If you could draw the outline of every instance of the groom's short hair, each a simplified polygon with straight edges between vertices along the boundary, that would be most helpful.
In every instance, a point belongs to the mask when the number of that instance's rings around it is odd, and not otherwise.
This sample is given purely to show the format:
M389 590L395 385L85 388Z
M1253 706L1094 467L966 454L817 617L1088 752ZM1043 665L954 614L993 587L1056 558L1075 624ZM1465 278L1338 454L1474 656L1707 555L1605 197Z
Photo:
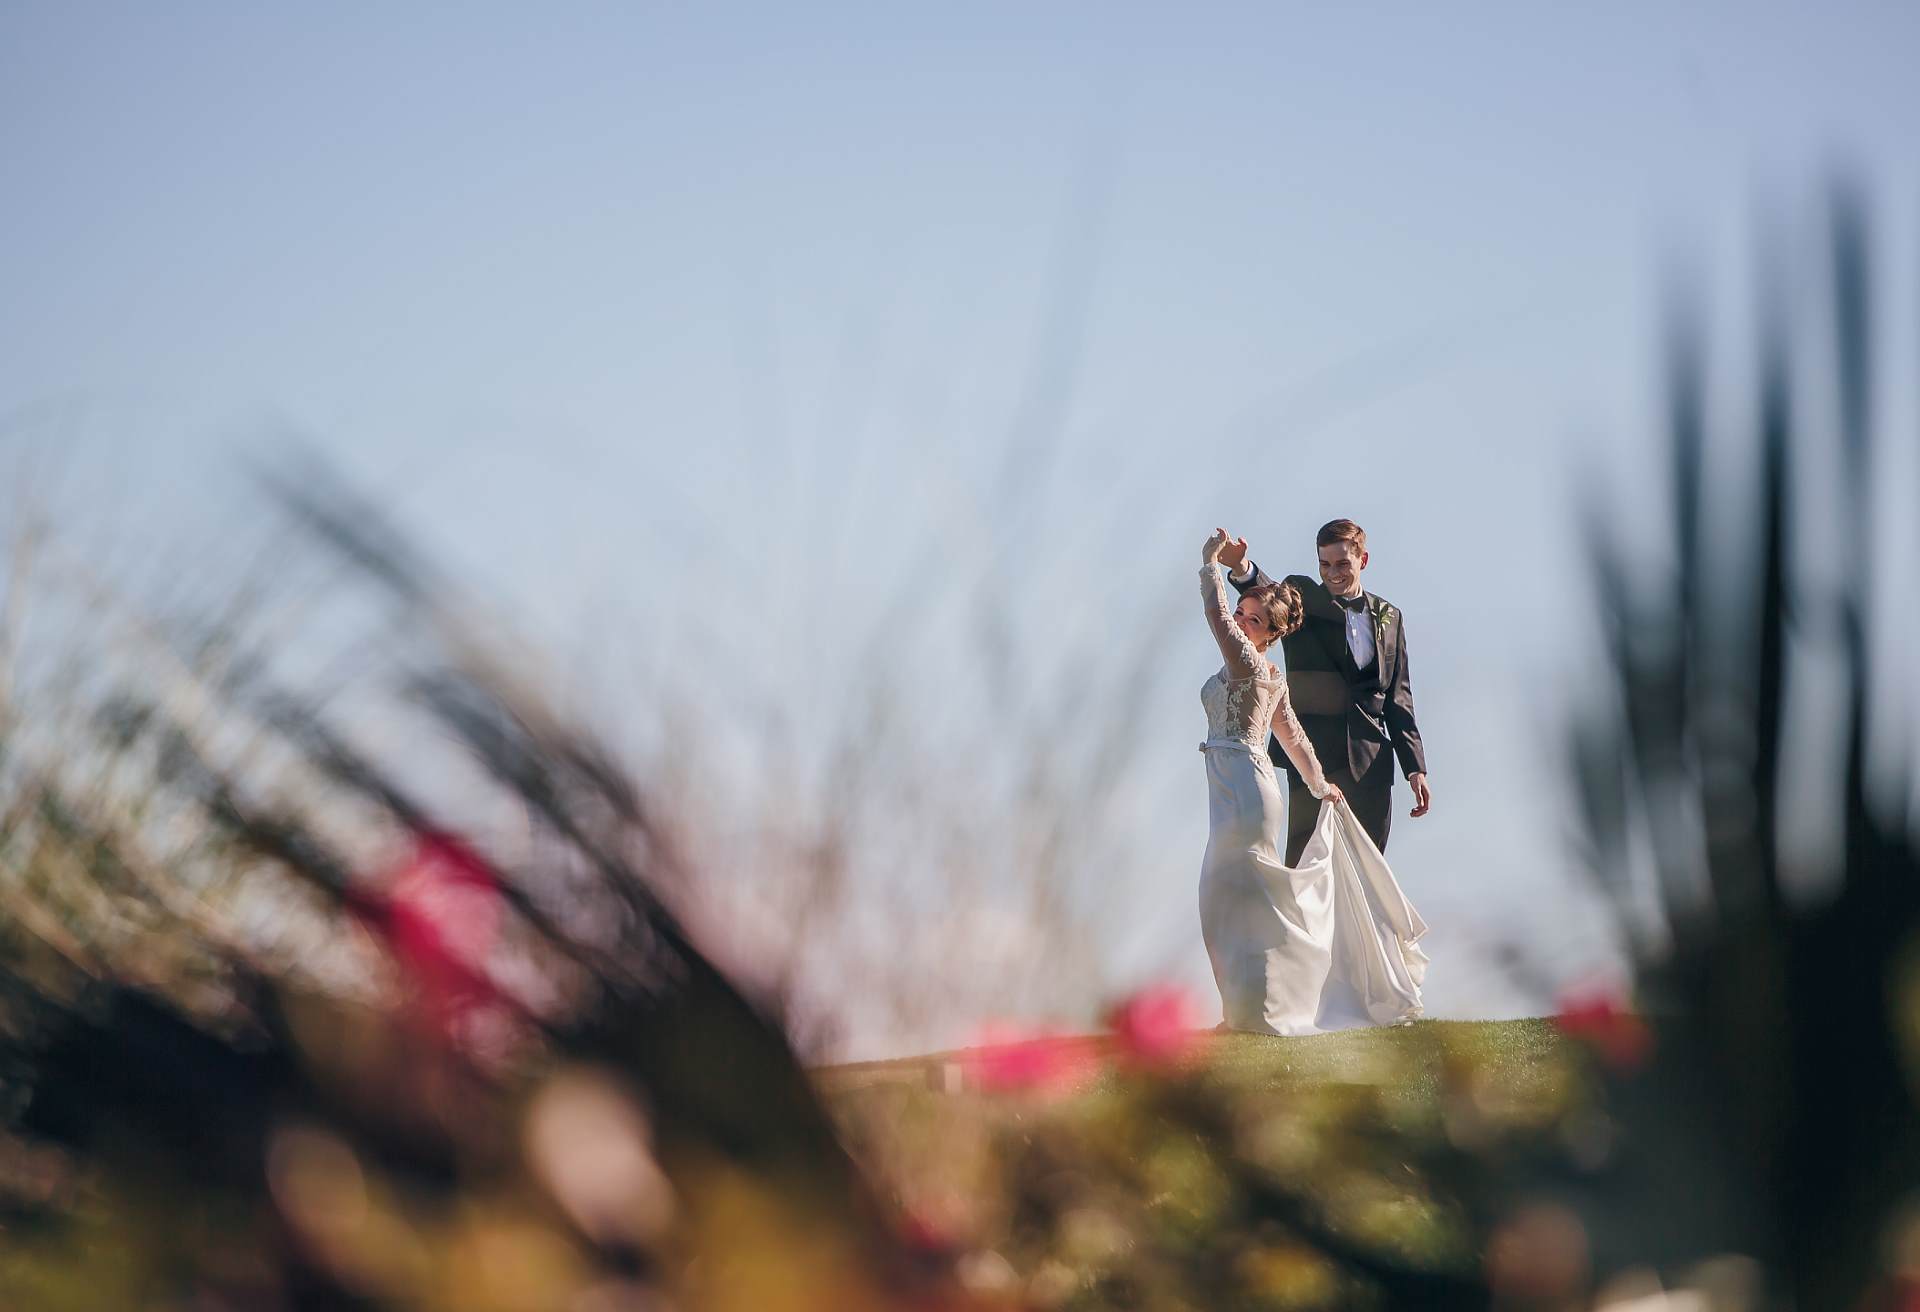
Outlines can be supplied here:
M1364 554L1366 547L1366 535L1364 530L1353 520L1342 518L1328 522L1320 528L1316 537L1316 549L1342 542L1350 543L1355 554Z

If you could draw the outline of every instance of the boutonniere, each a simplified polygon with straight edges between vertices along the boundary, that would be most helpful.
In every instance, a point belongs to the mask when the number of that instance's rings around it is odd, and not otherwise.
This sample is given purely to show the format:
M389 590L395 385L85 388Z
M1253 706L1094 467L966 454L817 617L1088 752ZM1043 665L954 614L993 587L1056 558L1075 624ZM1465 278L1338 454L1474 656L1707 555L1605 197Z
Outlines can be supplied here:
M1394 608L1389 604L1382 602L1378 612L1379 621L1383 627L1391 625L1395 615Z

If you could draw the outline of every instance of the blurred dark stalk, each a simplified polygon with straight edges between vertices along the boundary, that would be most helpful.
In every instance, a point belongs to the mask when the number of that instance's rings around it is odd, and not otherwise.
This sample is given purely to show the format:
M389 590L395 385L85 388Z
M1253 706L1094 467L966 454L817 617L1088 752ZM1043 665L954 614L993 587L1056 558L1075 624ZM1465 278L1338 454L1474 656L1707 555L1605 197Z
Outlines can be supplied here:
M1874 256L1864 192L1842 182L1826 198L1825 304L1788 301L1797 265L1767 251L1751 431L1744 435L1715 422L1706 407L1704 315L1682 305L1668 339L1672 538L1651 545L1622 537L1602 506L1588 508L1616 700L1599 704L1572 739L1595 871L1637 948L1640 999L1656 1021L1655 1061L1614 1090L1625 1146L1607 1184L1612 1205L1593 1212L1597 1245L1613 1264L1677 1264L1730 1252L1758 1260L1775 1297L1805 1308L1850 1307L1917 1274L1887 1260L1905 1242L1920 1178L1919 1056L1910 1019L1919 1003L1920 859L1909 814L1875 808L1866 752L1868 732L1904 733L1879 711L1887 682L1869 667L1867 634L1891 596L1873 586L1876 486L1889 451L1871 433L1875 359ZM1806 811L1839 814L1838 836L1813 871L1789 871L1782 857L1782 829ZM1664 932L1640 930L1642 853L1649 853ZM1822 717L1811 697L1824 685L1842 689L1840 712ZM1808 488L1838 487L1837 507L1809 505Z

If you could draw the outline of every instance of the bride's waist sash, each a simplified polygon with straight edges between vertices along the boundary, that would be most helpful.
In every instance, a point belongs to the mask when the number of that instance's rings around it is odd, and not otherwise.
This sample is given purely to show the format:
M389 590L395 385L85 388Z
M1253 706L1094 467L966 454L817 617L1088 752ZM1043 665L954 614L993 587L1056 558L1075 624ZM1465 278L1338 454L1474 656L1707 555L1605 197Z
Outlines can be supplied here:
M1264 741L1257 745L1238 738L1222 737L1211 737L1201 742L1197 749L1203 753L1212 750L1233 751L1243 753L1259 761L1270 762Z

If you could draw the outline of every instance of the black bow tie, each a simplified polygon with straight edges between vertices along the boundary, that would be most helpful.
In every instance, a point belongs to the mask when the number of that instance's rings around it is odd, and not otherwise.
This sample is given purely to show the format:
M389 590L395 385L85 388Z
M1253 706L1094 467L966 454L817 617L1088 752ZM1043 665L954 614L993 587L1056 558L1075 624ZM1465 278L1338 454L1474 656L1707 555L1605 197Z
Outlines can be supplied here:
M1350 598L1338 596L1334 596L1334 601L1348 611L1360 613L1366 609L1366 599L1364 594L1356 597Z

